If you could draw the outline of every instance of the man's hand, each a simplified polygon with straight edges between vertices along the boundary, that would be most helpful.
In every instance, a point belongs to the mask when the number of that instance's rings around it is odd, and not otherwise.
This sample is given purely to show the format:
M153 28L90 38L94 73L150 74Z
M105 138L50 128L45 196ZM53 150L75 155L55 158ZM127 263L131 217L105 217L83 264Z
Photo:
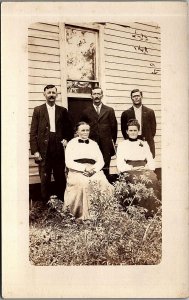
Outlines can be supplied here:
M61 142L64 147L66 147L68 142L66 141L68 140L63 139Z
M36 162L40 162L42 159L42 158L39 152L35 152L34 154L34 158Z

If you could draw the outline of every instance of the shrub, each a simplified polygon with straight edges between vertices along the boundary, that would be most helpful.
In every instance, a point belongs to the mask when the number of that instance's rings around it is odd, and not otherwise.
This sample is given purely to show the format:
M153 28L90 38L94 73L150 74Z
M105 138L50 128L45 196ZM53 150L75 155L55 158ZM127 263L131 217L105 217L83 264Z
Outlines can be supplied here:
M30 262L36 265L116 265L147 264L158 264L161 259L161 207L160 202L154 194L152 189L147 188L145 184L146 178L136 183L126 183L125 178L121 177L114 183L115 189L114 196L109 196L107 192L98 190L97 185L92 183L91 203L90 210L91 219L84 221L77 220L70 214L69 209L63 212L61 200L53 198L49 201L49 206L43 213L41 218L31 220L30 229ZM133 205L135 198L139 203L141 199L148 199L153 197L159 203L156 213L150 218L145 218L146 209L138 205Z

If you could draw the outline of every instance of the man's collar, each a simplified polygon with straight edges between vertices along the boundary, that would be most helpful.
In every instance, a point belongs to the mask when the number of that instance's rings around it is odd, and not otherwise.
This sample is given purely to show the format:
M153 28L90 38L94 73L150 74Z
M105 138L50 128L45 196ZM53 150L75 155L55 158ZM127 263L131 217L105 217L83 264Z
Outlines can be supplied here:
M47 109L54 109L55 108L55 104L52 106L51 106L46 102Z
M134 110L138 110L142 109L142 105L139 107L138 108L133 105Z
M96 109L97 107L101 108L102 104L102 102L98 105L96 105L93 103L94 108Z

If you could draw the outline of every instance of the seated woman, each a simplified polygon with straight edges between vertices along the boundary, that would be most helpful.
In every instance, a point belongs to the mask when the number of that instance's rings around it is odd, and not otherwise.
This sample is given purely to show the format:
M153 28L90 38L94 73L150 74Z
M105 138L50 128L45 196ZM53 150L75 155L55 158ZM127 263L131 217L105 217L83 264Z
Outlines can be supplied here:
M119 172L127 174L126 180L132 183L136 182L141 181L141 175L145 175L146 179L149 180L146 184L147 187L153 187L156 195L158 190L158 183L156 175L154 172L155 168L155 164L149 146L146 141L141 141L143 140L138 139L138 134L140 127L138 120L130 119L127 125L127 133L130 138L119 143L117 150L117 167ZM157 204L153 201L155 201L153 197L147 201L144 199L137 204L144 207L150 212L157 210Z
M92 192L90 182L93 181L97 182L97 184L100 190L107 190L111 195L113 192L113 187L107 180L102 170L104 163L103 157L99 148L98 144L89 138L90 127L87 123L83 122L79 122L76 127L76 132L78 137L73 138L67 145L65 153L65 159L66 165L69 170L67 180L67 186L65 191L64 202L64 208L69 207L71 213L77 218L86 219L90 219L90 214L89 210L90 206L90 196Z

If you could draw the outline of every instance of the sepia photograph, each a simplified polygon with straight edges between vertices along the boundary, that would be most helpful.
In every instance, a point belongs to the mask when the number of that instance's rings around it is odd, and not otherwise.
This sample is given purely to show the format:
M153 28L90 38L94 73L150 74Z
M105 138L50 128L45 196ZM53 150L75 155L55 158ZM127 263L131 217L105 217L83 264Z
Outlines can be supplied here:
M112 23L108 22L79 24L51 23L39 23L30 24L28 31L28 73L30 149L29 169L30 207L29 215L30 225L30 262L35 265L149 265L158 264L161 260L162 229L161 198L161 29L158 24L137 22L131 23Z
M2 3L1 65L2 85L1 96L2 104L2 294L4 298L184 298L189 295L189 265L188 164L188 86L187 3L175 1L92 2L44 2L37 3L31 2Z

